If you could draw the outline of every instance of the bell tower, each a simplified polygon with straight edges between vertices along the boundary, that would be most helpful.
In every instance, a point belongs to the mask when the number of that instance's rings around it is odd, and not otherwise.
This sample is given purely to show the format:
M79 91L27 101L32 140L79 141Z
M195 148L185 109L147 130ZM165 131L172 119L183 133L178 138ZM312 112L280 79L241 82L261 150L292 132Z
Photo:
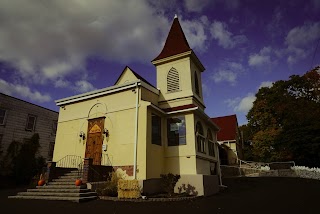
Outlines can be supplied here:
M155 65L157 74L157 87L160 91L159 104L160 108L171 108L193 104L204 110L205 106L203 100L201 74L205 69L204 67L194 52L190 47L180 24L177 16L175 16L164 46L160 54L151 62Z

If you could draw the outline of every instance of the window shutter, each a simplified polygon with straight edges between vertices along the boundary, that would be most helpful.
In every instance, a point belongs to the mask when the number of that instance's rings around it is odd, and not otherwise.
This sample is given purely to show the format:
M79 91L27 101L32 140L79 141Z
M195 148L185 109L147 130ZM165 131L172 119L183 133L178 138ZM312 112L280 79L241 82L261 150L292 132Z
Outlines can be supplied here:
M174 68L173 68L168 72L167 79L167 90L168 92L172 92L176 91L180 89L179 84L179 75L178 71Z

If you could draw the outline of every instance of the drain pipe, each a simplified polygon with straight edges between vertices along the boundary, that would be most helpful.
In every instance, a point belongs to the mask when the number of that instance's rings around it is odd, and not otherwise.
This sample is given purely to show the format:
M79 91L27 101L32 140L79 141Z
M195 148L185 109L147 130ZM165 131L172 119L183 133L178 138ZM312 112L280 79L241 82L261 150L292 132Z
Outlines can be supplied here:
M220 186L223 186L222 182L221 173L220 162L219 149L219 145L216 140L216 144L218 145L217 148L217 156L218 162L219 168L218 166L219 172L219 176Z
M136 95L136 104L135 121L135 133L134 150L134 161L133 176L135 180L136 178L137 162L137 151L138 135L138 124L139 108L139 85L138 87L139 82L136 82L136 87L135 91Z

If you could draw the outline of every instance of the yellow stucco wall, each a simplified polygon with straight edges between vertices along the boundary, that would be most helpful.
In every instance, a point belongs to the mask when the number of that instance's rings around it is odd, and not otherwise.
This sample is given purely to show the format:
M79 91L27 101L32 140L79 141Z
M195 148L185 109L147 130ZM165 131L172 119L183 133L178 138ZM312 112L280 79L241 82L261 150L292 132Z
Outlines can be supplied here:
M130 90L129 90L114 94L80 102L69 104L60 109L57 133L53 160L55 162L68 155L75 155L84 157L86 145L86 139L82 140L79 136L80 131L83 131L87 136L87 129L88 119L105 116L105 122L104 126L109 132L109 137L103 137L103 144L107 144L107 151L103 151L103 156L107 154L113 166L122 166L133 165L135 134L135 116L136 110L135 106L136 100L136 94ZM146 124L146 106L140 103L139 114L138 149L137 153L139 157L137 161L139 172L137 176L145 178L145 157Z
M187 113L183 114L171 115L167 117L185 115L186 130L186 145L172 146L167 146L167 139L165 146L165 173L189 174L196 174L196 168L195 153L196 155L194 140L194 117L193 113ZM167 132L167 128L165 131Z
M165 123L166 121L163 114L159 113L150 107L148 108L147 119L147 136L146 147L147 149L146 154L147 178L159 178L162 173L164 172L164 154L165 134L165 130L166 128ZM152 114L159 115L157 116L162 117L161 122L161 145L158 145L152 144Z
M141 91L141 99L145 101L149 101L153 104L157 106L158 104L158 95L148 90L149 89L142 88Z

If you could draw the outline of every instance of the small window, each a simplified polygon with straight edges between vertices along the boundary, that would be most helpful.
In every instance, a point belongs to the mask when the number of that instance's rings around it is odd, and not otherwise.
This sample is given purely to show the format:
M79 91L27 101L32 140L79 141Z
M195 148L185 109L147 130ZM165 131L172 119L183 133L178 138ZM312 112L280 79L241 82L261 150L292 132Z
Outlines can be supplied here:
M167 80L167 92L174 92L180 90L179 81L179 75L178 71L174 68L171 68L169 72L168 71Z
M196 133L197 147L197 151L202 153L206 153L205 144L205 139L204 135L203 128L200 122L197 122L196 127Z
M49 146L48 155L48 159L51 160L52 160L53 156L55 142L50 142Z
M177 117L167 118L167 128L168 142L168 146L175 146L182 145L186 145L186 131L185 116L181 116Z
M194 72L194 78L195 76L194 80L195 78L195 90L197 95L200 96L199 82L198 79L197 72Z
M36 116L32 115L28 115L26 127L27 132L28 131L34 131L36 122Z
M53 135L56 135L57 129L57 122L58 121L54 120L52 126L52 131Z
M214 143L212 134L210 130L208 130L207 134L207 138L208 142L207 140L208 145L209 155L214 157L215 155Z
M158 116L154 114L152 114L152 144L161 145L161 117Z
M6 115L7 110L3 109L0 109L0 125L5 125Z

